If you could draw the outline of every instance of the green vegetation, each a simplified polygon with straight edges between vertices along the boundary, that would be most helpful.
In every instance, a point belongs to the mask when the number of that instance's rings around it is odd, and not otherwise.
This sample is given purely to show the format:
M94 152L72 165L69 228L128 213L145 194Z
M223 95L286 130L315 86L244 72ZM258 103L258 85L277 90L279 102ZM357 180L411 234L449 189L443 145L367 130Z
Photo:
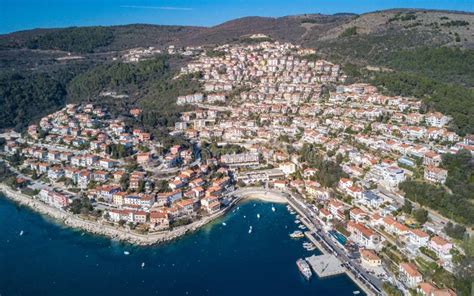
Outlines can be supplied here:
M406 13L398 13L393 17L388 20L389 24L390 22L399 21L405 21L416 20L417 18L416 14L413 12L410 12Z
M85 197L78 199L74 199L72 202L68 207L69 210L74 214L88 214L94 210L90 200L86 197Z
M204 161L208 159L213 158L219 159L222 155L229 154L239 153L243 153L247 151L247 149L241 146L233 144L230 144L222 146L218 146L216 142L211 142L213 143L203 143L201 149L201 157Z
M75 52L84 53L90 53L99 47L109 45L114 39L113 31L109 28L105 27L83 27L79 28L73 27L56 31L48 32L42 35L37 36L29 40L26 45L28 48L35 49L51 49Z
M442 23L441 26L452 27L469 26L470 23L466 21L460 20L454 20L444 23Z
M411 50L404 50L394 53L387 62L385 66L401 71L405 71L428 77L440 81L454 83L458 83L470 86L474 86L474 50L464 50L457 48L440 47L438 48L421 47Z
M199 91L200 86L193 75L186 75L173 80L174 72L169 65L169 59L165 56L161 56L154 59L143 61L135 64L118 62L100 65L74 78L68 86L68 95L71 102L81 102L86 101L101 105L106 105L113 115L128 115L127 109L136 106L140 107L143 111L137 118L127 122L133 127L141 127L153 133L155 137L161 140L171 142L175 140L163 139L169 137L166 127L172 126L180 118L180 112L186 111L188 107L177 106L175 97ZM98 97L99 93L105 90L111 90L121 93L131 94L132 98L120 99Z
M322 186L329 187L336 187L341 177L347 177L347 174L345 174L339 164L339 163L331 161L325 160L322 158L317 147L314 145L305 143L300 151L300 160L307 163L309 167L317 169L316 175L316 179Z
M448 222L444 228L445 233L452 238L461 240L463 239L466 232L466 227L463 226L458 224L454 225L450 222Z
M424 254L435 261L437 261L439 259L435 252L434 251L429 249L426 247L420 247L419 250Z
M421 224L421 225L427 222L428 220L428 214L427 210L421 208L416 210L413 213L413 215L417 222Z
M393 285L388 282L384 282L383 285L383 289L386 294L390 296L401 296L403 295L402 291L400 291L397 287Z
M8 73L0 76L0 128L10 127L21 128L25 127L30 121L55 111L63 105L65 100L65 90L62 84L47 74L42 73L21 75Z
M86 72L75 77L68 86L68 94L71 100L76 101L85 99L92 100L99 95L101 91L105 90L124 91L122 92L132 93L136 91L147 82L153 81L162 77L168 71L169 67L166 57L162 56L155 59L143 61L135 64L131 63L116 62L107 64L100 65Z
M446 191L443 187L437 186L423 182L410 180L401 184L400 187L405 193L405 197L424 206L430 207L445 216L461 224L474 225L474 196L472 195L474 183L473 176L474 168L469 151L463 150L454 155L445 154L443 158L443 167L448 170L448 177L446 184L449 188L451 192Z
M339 36L340 37L345 38L343 37L348 37L352 36L357 35L357 27L353 26L354 27L350 27L344 30Z
M212 50L207 50L206 53L207 56L212 58L215 57L221 57L225 56L226 53L224 51Z
M457 85L439 82L435 80L414 74L403 72L397 72L393 73L379 73L370 81L375 85L382 89L386 94L393 95L411 96L423 99L427 108L436 110L453 117L453 130L462 135L474 133L474 90Z

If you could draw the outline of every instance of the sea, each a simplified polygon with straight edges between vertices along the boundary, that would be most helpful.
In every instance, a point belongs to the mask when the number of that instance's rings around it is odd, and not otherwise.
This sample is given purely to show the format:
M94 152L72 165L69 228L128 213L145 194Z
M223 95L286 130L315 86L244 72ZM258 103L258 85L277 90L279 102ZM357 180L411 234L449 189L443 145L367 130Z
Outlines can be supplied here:
M240 204L230 213L195 232L173 241L156 246L140 247L85 233L65 227L26 208L20 206L0 196L0 296L25 295L216 295L350 295L361 289L347 276L343 275L320 279L314 274L310 281L305 280L298 270L295 262L298 258L319 254L318 250L310 252L301 247L304 239L294 240L288 234L297 229L294 216L289 213L285 205L250 200Z

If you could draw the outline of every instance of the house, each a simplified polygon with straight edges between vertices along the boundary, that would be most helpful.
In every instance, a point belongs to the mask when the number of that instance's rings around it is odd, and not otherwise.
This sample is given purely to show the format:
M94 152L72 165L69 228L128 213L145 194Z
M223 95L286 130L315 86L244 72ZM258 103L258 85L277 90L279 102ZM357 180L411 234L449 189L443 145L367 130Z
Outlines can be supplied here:
M417 289L418 294L424 296L456 296L457 294L452 290L448 288L442 289L437 288L436 286L431 283L427 282L422 282L424 283L420 283Z
M409 238L409 242L417 247L424 247L428 245L430 237L429 237L428 233L425 232L419 229L411 229L408 238Z
M429 166L425 168L424 173L424 179L431 182L436 183L444 184L446 181L448 175L448 171L444 169L433 166Z
M399 275L401 280L408 288L412 288L413 289L417 287L420 282L422 282L422 276L415 265L412 263L404 262L399 264Z
M435 252L440 258L447 258L451 257L450 252L453 247L453 245L445 239L439 236L435 236L430 240L429 244L429 248Z
M344 206L342 203L335 199L332 199L328 204L328 209L331 214L335 217L337 217L338 213L338 211L342 211L344 210Z
M328 210L324 208L321 208L319 211L319 217L324 221L331 221L333 219L333 215Z
M150 224L151 224L153 228L168 228L169 226L169 221L167 213L163 211L151 211L150 214Z
M356 222L362 223L369 219L367 213L362 210L358 208L354 208L350 210L350 219Z
M137 154L137 163L142 164L140 165L148 164L151 160L151 153L145 152L143 153L141 153Z
M365 269L372 270L375 268L380 267L382 264L381 258L372 250L366 249L361 249L360 252L360 256L362 265Z
M378 250L381 246L381 237L371 229L368 228L362 224L357 222L349 221L347 227L348 231L351 233L350 238L361 247L368 249L373 249Z
M433 166L438 167L441 163L442 159L441 155L437 153L432 151L429 151L425 153L423 159L423 165L428 166Z

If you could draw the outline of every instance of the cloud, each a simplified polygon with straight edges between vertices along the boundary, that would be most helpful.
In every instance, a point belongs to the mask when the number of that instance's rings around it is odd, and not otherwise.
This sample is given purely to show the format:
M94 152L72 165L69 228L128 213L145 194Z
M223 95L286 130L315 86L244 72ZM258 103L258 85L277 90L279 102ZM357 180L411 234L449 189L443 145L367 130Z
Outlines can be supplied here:
M188 11L193 10L192 8L184 7L163 6L146 6L128 5L122 5L119 7L126 8L131 8L146 9L165 10Z

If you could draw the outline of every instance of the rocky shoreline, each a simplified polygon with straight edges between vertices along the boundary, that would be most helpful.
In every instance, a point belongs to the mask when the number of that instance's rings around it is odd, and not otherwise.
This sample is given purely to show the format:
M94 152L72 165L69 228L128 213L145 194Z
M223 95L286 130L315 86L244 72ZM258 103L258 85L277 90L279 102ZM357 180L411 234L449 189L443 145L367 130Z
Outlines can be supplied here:
M226 213L234 205L239 202L242 198L237 198L227 207L216 213L193 223L170 230L144 234L135 233L129 230L122 229L96 221L89 221L71 213L50 206L38 200L32 198L18 191L13 190L4 184L0 184L0 191L9 199L21 205L26 206L36 212L54 219L63 224L72 228L80 229L89 233L104 236L116 240L127 242L135 245L146 246L165 242L176 239L188 233L195 231L205 225Z

